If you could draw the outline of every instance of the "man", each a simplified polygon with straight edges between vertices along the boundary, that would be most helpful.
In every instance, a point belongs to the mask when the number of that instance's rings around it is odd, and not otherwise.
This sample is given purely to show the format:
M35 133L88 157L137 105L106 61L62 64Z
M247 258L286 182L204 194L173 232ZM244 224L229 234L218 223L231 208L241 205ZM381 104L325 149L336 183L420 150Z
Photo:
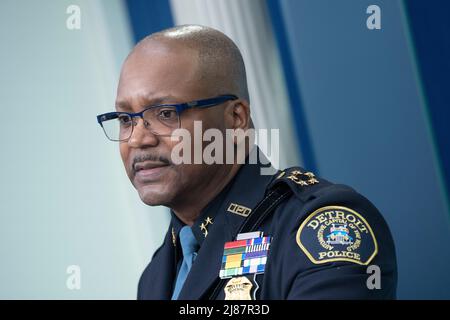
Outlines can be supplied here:
M377 209L365 198L349 187L330 183L301 168L293 168L279 171L274 175L261 175L261 169L265 161L258 148L252 145L245 147L245 165L234 154L232 163L178 162L174 160L174 151L180 144L179 130L195 135L195 123L200 121L204 132L213 128L224 134L253 129L244 63L238 48L227 36L216 30L201 26L187 25L164 30L149 36L138 43L124 62L117 91L116 111L97 116L109 140L120 142L120 153L128 175L143 202L151 206L162 205L170 208L172 219L163 244L155 253L139 282L138 299L370 299L395 298L397 277L395 251L390 231ZM242 145L242 140L232 137L233 150ZM179 155L192 159L189 149ZM224 147L216 152L229 155L230 151ZM258 161L252 165L250 160L256 153ZM200 147L193 139L189 145L193 148ZM206 145L203 141L200 145L203 151Z

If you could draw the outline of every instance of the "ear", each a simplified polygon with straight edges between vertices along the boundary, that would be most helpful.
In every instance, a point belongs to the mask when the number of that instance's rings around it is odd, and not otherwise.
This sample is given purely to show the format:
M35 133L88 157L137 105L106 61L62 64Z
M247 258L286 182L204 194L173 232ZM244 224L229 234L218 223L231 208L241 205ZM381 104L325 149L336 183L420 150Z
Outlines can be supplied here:
M253 145L254 141L254 130L248 130L254 128L253 123L250 116L250 107L248 101L239 99L237 100L233 100L226 109L225 119L226 123L226 128L231 129L234 133L233 139L233 143L236 147L243 146L243 147ZM244 158L236 161L243 161L248 153L246 151L245 154L239 154Z
M225 110L225 115L226 127L230 129L239 129L246 130L252 127L252 124L250 116L250 107L248 101L240 99L236 100L233 100Z

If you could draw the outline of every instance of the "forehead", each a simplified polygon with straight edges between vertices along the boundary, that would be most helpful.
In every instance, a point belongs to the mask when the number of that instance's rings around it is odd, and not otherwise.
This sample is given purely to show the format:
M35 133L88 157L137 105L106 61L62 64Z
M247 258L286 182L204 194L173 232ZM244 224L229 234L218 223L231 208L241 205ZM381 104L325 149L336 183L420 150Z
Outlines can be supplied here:
M138 109L149 104L156 104L169 102L174 103L183 101L198 93L202 88L198 74L198 56L197 52L191 49L180 46L173 45L169 46L165 45L152 45L147 47L137 49L128 57L123 66L117 91L116 106L118 108Z

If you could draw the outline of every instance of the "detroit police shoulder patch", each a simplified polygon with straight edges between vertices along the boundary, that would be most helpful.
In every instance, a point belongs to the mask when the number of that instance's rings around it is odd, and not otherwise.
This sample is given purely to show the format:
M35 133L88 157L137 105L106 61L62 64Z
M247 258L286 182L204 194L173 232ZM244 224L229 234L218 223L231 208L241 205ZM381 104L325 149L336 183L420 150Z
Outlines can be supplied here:
M378 249L376 238L370 226L367 222L360 214L353 210L346 207L338 206L328 206L317 209L305 219L298 229L296 239L299 246L309 259L315 264L319 264L337 261L346 261L364 265L368 265L372 259L377 255Z

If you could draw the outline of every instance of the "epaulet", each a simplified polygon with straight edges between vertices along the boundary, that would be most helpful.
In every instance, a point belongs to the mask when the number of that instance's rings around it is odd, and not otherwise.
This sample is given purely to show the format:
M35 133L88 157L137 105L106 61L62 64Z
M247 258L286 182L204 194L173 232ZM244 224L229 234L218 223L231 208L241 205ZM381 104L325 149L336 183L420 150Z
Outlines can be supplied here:
M284 170L279 171L275 174L273 179L266 190L270 190L281 183L287 184L290 188L296 197L300 198L304 202L308 201L313 197L315 192L323 188L323 187L331 185L332 183L318 177L316 177L314 173L307 171L300 167L291 167Z

